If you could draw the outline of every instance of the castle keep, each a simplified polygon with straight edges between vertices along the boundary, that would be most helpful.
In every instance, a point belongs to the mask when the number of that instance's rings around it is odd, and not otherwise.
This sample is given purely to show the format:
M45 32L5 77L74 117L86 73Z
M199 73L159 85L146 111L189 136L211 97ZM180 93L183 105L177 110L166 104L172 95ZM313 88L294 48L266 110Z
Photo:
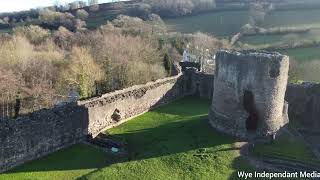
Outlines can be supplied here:
M217 54L216 63L216 69L214 81L215 91L214 89L212 104L209 117L211 125L219 130L237 137L246 138L250 135L263 136L271 135L277 132L283 126L288 123L288 105L284 101L288 78L289 62L289 57L276 53L269 53L262 51L221 51Z

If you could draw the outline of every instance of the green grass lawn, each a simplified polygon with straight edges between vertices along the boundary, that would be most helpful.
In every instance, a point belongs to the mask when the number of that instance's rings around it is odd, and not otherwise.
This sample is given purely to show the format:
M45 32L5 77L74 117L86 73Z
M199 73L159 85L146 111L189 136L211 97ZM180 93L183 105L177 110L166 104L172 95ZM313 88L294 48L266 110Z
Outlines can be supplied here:
M310 149L301 141L295 138L291 135L287 133L283 133L274 143L266 144L257 144L253 150L253 154L258 157L272 158L285 160L302 163L307 164L311 166L315 166L320 167L320 160L317 160Z
M208 125L208 110L211 103L209 100L201 100L197 98L188 97L144 114L128 122L110 130L108 132L121 138L126 140L129 145L129 156L122 158L105 153L85 145L76 145L38 160L26 164L4 175L0 175L0 179L74 179L80 177L83 179L131 179L215 179L219 180L224 179L237 179L236 170L253 170L239 154L239 150L232 144L236 141L230 137L217 132Z
M38 160L33 161L20 166L13 170L3 174L0 174L0 180L12 180L10 179L22 180L26 179L31 180L48 180L75 179L80 177L86 174L103 167L113 159L106 156L106 154L102 151L83 144L78 144L59 151Z

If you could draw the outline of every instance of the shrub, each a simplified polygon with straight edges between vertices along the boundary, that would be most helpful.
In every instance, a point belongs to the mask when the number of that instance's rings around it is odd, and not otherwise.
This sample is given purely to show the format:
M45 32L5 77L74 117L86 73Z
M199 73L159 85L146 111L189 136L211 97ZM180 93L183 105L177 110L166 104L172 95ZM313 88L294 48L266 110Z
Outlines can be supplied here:
M0 97L1 98L13 97L21 90L23 86L23 82L21 77L17 75L10 70L5 70L4 68L0 67L0 91L2 96L5 95L5 97ZM3 100L7 100L5 99L0 99Z
M50 36L50 31L48 30L42 29L41 27L32 25L30 26L20 26L14 29L14 33L17 35L26 37L31 43L38 45L46 41Z
M117 18L112 21L112 25L117 28L121 29L122 33L124 34L136 36L151 36L157 33L162 33L166 31L166 27L164 23L161 19L161 18L156 15L150 15L148 19L148 21L143 21L142 19L135 17L131 17L123 15L119 15ZM109 28L113 28L111 27L109 26ZM104 29L106 30L106 26Z
M216 3L215 0L194 0L192 1L194 5L194 11L205 11L213 9L216 7Z
M191 13L194 6L192 0L150 0L148 1L147 1L151 6L154 12L161 15L162 16L178 16L185 15Z
M89 8L90 13L91 12L95 12L99 10L99 5L97 4L93 4L95 5L90 5Z
M53 26L51 28L62 26L63 26L72 31L75 31L84 27L85 23L80 21L73 16L72 14L67 12L65 13L58 12L47 9L42 9L44 10L40 10L39 15L39 20L43 23L49 26Z
M64 27L60 26L58 30L59 31L54 32L53 38L56 45L63 49L70 50L72 49L74 38L74 33L73 33Z
M87 13L88 12L83 9L79 9L78 11L77 9L76 16L76 17L82 20L84 20L88 18L89 14Z
M164 58L164 65L165 69L167 72L170 77L171 75L171 74L173 67L173 63L169 55L167 54L169 53L165 53Z
M79 90L80 95L82 98L89 97L91 96L93 91L94 91L94 85L95 81L100 80L100 79L102 75L100 67L95 63L90 53L86 48L74 47L70 55L70 60L67 70L64 75L64 79L70 87L77 87Z

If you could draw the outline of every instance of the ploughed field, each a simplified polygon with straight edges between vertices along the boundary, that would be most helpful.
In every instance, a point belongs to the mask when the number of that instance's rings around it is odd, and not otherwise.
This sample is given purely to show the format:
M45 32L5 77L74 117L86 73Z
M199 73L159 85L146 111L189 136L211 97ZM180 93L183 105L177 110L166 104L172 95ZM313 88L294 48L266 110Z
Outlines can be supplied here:
M126 157L121 157L103 152L103 151L84 144L79 144L52 154L48 156L21 166L7 173L0 175L0 179L74 179L78 178L99 180L104 179L177 179L237 179L236 170L253 170L239 154L239 150L232 145L236 142L232 138L217 132L208 125L208 110L211 103L209 100L203 100L196 98L188 97L144 114L115 128L108 130L109 133L123 139L128 143L129 155Z

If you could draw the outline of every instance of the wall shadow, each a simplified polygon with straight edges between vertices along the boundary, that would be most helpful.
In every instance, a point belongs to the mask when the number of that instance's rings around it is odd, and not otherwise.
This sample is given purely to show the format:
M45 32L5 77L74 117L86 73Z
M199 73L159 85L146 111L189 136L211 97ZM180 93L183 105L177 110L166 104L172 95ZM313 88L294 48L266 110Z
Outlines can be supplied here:
M208 125L208 115L200 106L208 108L209 101L205 103L198 104L195 97L190 97L174 102L176 108L172 109L170 105L156 109L152 111L161 114L165 113L166 114L174 115L174 120L170 120L168 123L164 123L156 127L140 129L133 131L128 131L124 133L112 134L124 140L128 143L129 155L125 157L121 157L109 154L105 154L105 152L80 145L82 148L74 148L74 146L55 153L34 162L28 163L5 174L28 172L55 171L90 169L106 167L116 163L119 163L131 161L137 161L145 159L160 157L178 153L214 147L226 144L230 144L234 142L233 138L224 135L216 132ZM230 149L217 149L217 152L210 152L214 154L220 151L229 151L236 150L232 148ZM193 152L195 157L202 156L196 151ZM100 158L99 162L90 160L90 158L96 158ZM194 108L195 111L190 111L191 106L198 106L198 108ZM83 157L84 161L79 160ZM95 156L100 153L101 156ZM74 161L71 163L67 162ZM184 104L184 106L179 105Z

